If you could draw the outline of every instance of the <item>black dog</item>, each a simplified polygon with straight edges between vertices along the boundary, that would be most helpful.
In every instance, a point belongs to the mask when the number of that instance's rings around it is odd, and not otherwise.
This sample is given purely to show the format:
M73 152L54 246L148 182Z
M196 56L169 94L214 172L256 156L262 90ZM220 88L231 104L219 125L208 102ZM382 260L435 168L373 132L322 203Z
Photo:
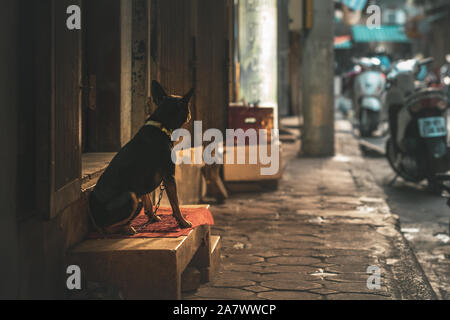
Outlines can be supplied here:
M185 220L180 212L175 179L175 165L172 160L171 155L173 144L171 137L172 131L181 127L190 120L189 102L193 94L193 89L183 97L168 96L158 82L152 81L151 91L153 100L157 106L157 110L147 119L146 123L132 140L119 151L100 178L90 197L90 204L91 214L96 226L106 233L116 233L120 232L131 233L136 231L130 227L130 223L139 213L143 206L149 219L148 224L160 220L153 212L153 205L149 194L157 188L163 182L165 186L174 216L181 227L185 228L192 227L191 223Z

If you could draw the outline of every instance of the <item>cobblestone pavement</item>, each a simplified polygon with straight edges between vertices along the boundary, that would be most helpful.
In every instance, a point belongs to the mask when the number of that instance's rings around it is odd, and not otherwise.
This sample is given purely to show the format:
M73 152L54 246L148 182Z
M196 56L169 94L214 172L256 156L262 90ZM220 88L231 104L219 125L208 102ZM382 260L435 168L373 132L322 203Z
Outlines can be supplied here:
M211 207L216 223L212 233L222 235L222 268L215 280L202 286L195 292L185 294L184 299L237 299L316 300L432 299L436 298L414 255L399 230L398 218L391 214L385 200L385 195L375 182L358 150L356 142L341 123L336 136L337 157L327 159L299 158L291 156L298 150L298 145L285 145L286 158L290 158L278 190L274 192L234 195L223 204ZM369 289L367 283L371 275L366 272L369 266L379 268L381 285L376 291Z

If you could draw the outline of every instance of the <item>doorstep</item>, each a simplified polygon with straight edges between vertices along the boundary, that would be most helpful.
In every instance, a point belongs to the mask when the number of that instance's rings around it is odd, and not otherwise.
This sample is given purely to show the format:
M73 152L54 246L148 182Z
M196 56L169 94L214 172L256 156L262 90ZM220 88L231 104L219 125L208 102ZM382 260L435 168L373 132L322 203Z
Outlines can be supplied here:
M211 281L220 266L220 237L211 237L210 226L201 226L194 229L186 236L175 238L119 239L109 239L87 240L81 243L68 253L67 265L75 265L80 266L83 282L105 283L116 286L121 292L125 299L143 299L166 300L181 299L181 291L182 275L188 266L197 268L200 272L203 282Z

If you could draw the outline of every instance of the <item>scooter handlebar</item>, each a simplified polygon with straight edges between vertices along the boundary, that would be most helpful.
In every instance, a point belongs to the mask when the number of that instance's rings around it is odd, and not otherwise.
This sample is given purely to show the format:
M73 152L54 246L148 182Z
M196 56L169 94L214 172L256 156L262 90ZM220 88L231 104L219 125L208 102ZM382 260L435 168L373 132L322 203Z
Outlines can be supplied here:
M434 62L434 58L432 57L427 57L429 58L425 58L421 60L419 60L418 64L421 66L429 64L433 62Z

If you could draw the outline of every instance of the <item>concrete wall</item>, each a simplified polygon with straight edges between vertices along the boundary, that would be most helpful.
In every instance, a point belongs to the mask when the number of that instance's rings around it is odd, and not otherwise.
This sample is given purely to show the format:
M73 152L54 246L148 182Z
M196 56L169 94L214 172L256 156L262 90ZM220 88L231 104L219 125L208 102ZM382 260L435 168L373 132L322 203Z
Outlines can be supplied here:
M315 0L313 4L313 27L306 35L304 43L302 64L303 104L304 128L302 136L302 151L305 155L312 156L330 156L334 155L334 51L334 3L328 0Z
M289 0L278 0L278 110L279 116L287 116L291 114L291 109L289 95L289 46L290 42L289 35L289 25L290 21L289 12Z

